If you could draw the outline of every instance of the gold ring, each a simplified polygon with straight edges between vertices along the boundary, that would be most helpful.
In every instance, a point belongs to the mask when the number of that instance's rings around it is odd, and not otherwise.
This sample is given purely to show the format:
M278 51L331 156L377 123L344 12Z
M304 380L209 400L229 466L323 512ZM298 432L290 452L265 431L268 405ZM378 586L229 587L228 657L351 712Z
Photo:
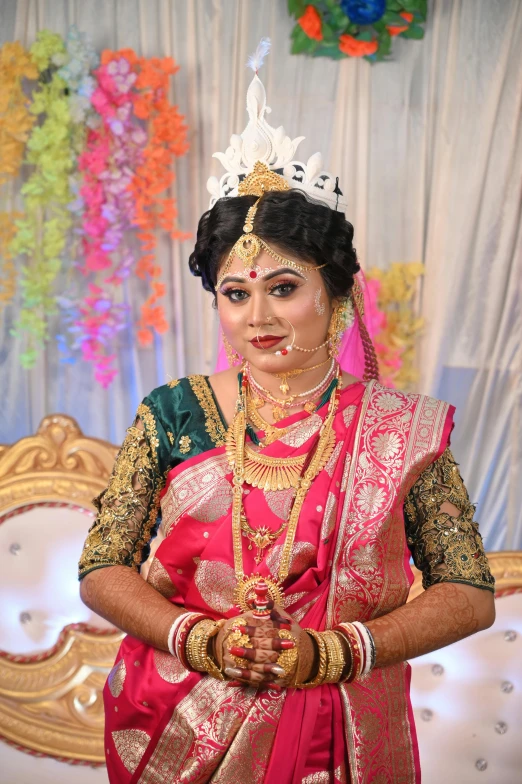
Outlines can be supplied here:
M289 632L285 630L279 630L278 635L280 639L292 640L295 644L294 648L287 650L283 650L278 657L276 664L284 669L285 673L285 678L289 678L293 674L296 669L299 656L297 645L297 639Z

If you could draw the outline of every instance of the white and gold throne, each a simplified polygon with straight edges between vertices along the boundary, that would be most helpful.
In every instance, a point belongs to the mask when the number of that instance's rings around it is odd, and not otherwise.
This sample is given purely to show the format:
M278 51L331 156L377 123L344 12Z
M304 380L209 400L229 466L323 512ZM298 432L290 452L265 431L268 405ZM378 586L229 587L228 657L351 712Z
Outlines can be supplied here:
M42 420L36 435L22 439L11 446L0 447L0 736L9 744L36 756L46 756L81 765L102 765L104 760L102 689L123 635L81 603L76 570L85 537L95 512L92 500L106 486L117 451L116 447L101 440L85 437L74 419L63 415L51 415ZM77 778L70 768L68 780Z

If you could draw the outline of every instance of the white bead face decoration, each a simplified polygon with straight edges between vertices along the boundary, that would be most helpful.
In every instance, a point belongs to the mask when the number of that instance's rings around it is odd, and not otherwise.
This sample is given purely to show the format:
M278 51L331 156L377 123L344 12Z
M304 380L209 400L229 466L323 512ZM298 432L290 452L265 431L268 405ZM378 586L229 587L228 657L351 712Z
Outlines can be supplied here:
M26 611L22 611L24 612L21 612L19 617L20 623L24 625L30 622L31 622L32 618L31 614Z
M500 735L502 735L506 733L508 729L508 725L504 722L500 721L495 724L495 732Z
M487 769L488 765L487 761L485 759L481 758L476 761L475 765L476 769L480 771L484 771Z
M424 721L431 721L433 717L433 711L429 709L425 709L421 711L421 719Z
M20 544L15 542L11 544L9 548L9 552L14 555L18 555L21 549L21 545Z
M517 634L514 630L509 630L504 633L504 640L508 642L512 642L516 640L517 638Z
M432 674L435 676L440 676L444 673L444 669L442 665L438 664L434 664L432 667Z
M514 688L513 684L511 682L507 681L503 681L501 684L501 688L500 686L502 692L507 694L512 692Z
M324 303L321 302L322 289L320 288L315 292L314 299L314 305L317 315L322 316L325 314L326 307Z

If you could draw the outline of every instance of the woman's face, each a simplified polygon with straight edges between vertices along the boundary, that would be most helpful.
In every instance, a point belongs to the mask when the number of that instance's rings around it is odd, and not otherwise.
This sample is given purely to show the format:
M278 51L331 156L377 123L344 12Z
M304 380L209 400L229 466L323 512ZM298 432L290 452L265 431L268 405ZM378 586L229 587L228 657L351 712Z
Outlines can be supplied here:
M255 367L264 372L273 373L297 368L320 361L327 356L326 347L313 354L292 350L286 355L276 355L276 351L281 350L293 343L303 348L315 348L326 340L332 307L320 272L312 267L301 272L282 266L263 249L255 261L256 278L251 277L242 260L235 256L226 277L222 280L217 293L217 304L222 330L234 349ZM281 251L282 255L294 261L303 267L308 267L307 263Z

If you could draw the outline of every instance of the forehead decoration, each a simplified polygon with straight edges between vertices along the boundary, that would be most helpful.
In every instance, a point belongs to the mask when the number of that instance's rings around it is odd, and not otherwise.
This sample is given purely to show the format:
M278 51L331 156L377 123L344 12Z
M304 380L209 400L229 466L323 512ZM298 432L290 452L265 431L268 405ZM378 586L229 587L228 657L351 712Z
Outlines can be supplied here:
M253 280L257 279L257 272L255 268L255 261L263 249L278 262L279 266L292 269L306 276L306 272L312 269L320 269L326 265L313 266L300 264L277 253L261 238L253 232L255 216L263 194L268 190L287 191L289 187L285 179L272 171L262 161L257 161L252 172L240 184L238 190L240 195L253 195L258 196L257 200L248 210L243 229L243 233L232 248L216 285L218 291L224 280L229 274L234 256L240 258L244 263L244 270L241 276Z

